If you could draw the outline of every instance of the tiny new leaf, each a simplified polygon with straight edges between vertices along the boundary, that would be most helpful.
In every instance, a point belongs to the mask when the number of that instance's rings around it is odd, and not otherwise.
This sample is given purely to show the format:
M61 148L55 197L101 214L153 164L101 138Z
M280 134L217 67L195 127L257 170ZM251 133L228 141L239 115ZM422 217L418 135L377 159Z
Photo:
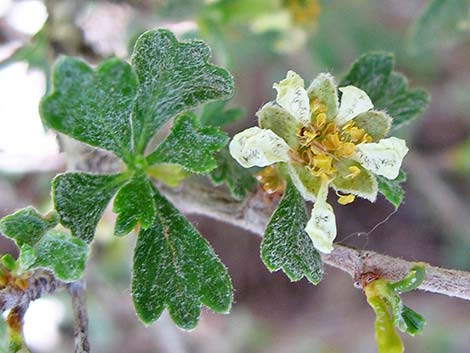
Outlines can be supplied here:
M202 304L219 313L227 313L230 309L232 301L232 285L226 270L209 244L192 226L180 212L176 209L155 189L156 219L152 226L139 232L134 255L134 267L132 281L132 295L136 312L141 320L147 324L155 321L166 307L175 323L180 327L186 329L194 328L198 321Z
M46 268L52 270L58 279L65 281L74 281L79 279L83 273L88 255L88 246L83 240L61 232L51 230L45 234L35 245L25 244L21 247L20 259L20 263L23 268L27 270L35 268Z
M130 65L118 59L109 59L100 64L95 71L84 62L75 58L61 57L54 66L53 79L53 90L51 94L43 99L40 105L40 112L43 122L48 126L56 130L95 147L99 147L111 151L124 160L128 160L131 148L131 128L129 119L137 89L137 78Z
M304 276L313 284L319 283L322 277L322 263L320 255L314 246L310 238L304 229L307 223L307 216L305 208L304 200L291 181L288 181L284 195L272 216L267 226L261 245L261 257L267 268L272 272L281 269L284 271L291 281L298 281Z
M397 178L393 180L388 179L382 176L376 176L378 183L378 188L381 194L397 209L401 203L403 199L405 193L400 184L406 181L406 173L401 169Z
M208 174L214 184L218 185L225 183L229 189L233 197L239 200L243 199L248 191L249 192L254 188L256 181L252 171L254 168L247 169L240 166L231 156L227 147L225 147L214 156L217 162L217 167Z
M384 110L393 118L392 129L397 129L404 125L421 114L429 103L429 96L424 90L418 89L409 89L407 81L403 75L393 72L394 62L393 55L389 53L382 53L378 52L363 55L353 64L345 78L341 81L340 86L353 85L365 91L371 99L374 105L375 109Z
M147 158L148 164L166 163L178 164L188 171L196 173L205 173L210 171L218 165L212 155L223 147L227 143L228 139L227 135L216 127L203 127L195 115L191 113L186 113L176 118L170 133L162 143Z
M178 42L174 35L169 31L160 29L146 32L140 36L136 43L132 57L132 64L138 76L139 84L135 107L131 118L133 127L134 151L142 154L150 139L161 126L171 118L200 104L213 100L229 98L233 92L233 78L226 70L208 63L210 55L210 49L204 42L197 40L186 42Z
M38 242L44 234L44 233L53 228L58 224L59 220L58 216L54 211L43 217L37 210L32 207L26 207L26 208L19 210L12 214L4 217L0 220L0 231L9 238L15 240L16 244L20 247L24 244L33 245Z
M136 175L126 184L119 190L114 201L113 208L113 212L118 214L115 227L115 234L118 236L122 236L128 234L138 222L145 229L149 227L153 222L155 217L155 206L153 194L153 189L149 180L143 175Z
M91 242L94 236L96 226L110 200L115 194L122 184L127 180L125 174L105 175L97 175L77 172L71 173L60 174L53 179L52 186L52 195L55 208L59 214L61 224L70 229L73 235L87 242Z

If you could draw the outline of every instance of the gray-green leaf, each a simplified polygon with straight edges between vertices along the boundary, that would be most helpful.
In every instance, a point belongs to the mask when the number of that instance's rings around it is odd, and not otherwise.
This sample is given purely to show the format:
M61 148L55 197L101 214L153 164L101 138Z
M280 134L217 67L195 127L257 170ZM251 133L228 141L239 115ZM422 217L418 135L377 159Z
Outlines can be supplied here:
M200 104L213 100L229 98L233 92L233 80L231 76L226 70L208 63L210 55L210 49L204 42L196 40L187 42L178 42L174 35L169 31L160 29L161 30L149 31L140 36L136 43L132 57L132 62L139 79L139 86L135 108L132 115L134 149L136 153L143 153L148 141L161 126L171 118Z
M34 245L47 231L53 228L58 224L59 220L57 213L52 212L43 217L34 207L26 207L26 208L19 210L12 214L4 217L0 220L0 230L7 238L14 239L19 248L24 244Z
M25 244L21 247L20 260L21 266L26 270L37 268L46 268L53 271L56 277L64 281L71 281L78 280L82 275L85 268L88 252L88 245L82 240L65 233L52 230L48 232L34 245Z
M228 139L227 135L216 127L203 127L195 115L191 113L185 113L176 119L170 133L162 143L147 158L148 164L166 163L178 164L190 172L199 173L205 173L210 171L218 165L212 155L221 149L227 143Z
M282 269L291 281L298 281L304 276L313 284L318 284L322 277L322 263L320 255L314 246L310 238L304 230L307 222L307 216L303 199L291 181L288 181L285 193L267 226L261 245L261 257L266 266L271 272Z
M134 266L132 282L132 295L136 311L140 319L147 324L155 321L166 307L175 323L180 327L186 329L194 328L198 321L201 303L219 313L225 313L229 311L232 303L232 285L226 270L209 244L191 225L180 212L155 190L155 203L157 207L157 214L155 222L150 228L141 230L138 236L134 257Z
M363 90L368 94L372 101L376 110L384 110L393 118L392 129L397 129L421 114L429 103L429 97L427 93L420 89L409 89L408 84L404 76L393 71L394 62L392 54L379 52L366 54L362 56L353 64L345 78L341 82L340 86L353 85Z
M253 168L247 169L244 168L232 158L227 147L225 147L214 156L218 166L208 174L214 184L219 185L225 182L233 197L238 200L242 200L248 192L252 191L256 183L256 179L253 175Z
M129 64L117 59L110 59L101 63L95 71L84 62L80 60L68 57L63 57L58 60L54 67L53 78L53 92L44 98L40 105L40 112L43 122L48 126L56 130L95 147L99 147L113 152L127 162L130 158L131 142L131 130L129 118L137 90L137 78Z
M70 229L73 235L87 242L91 242L94 236L96 226L110 200L127 178L124 174L106 175L98 175L75 172L71 173L60 174L53 179L52 186L52 195L55 207L60 216L60 220L61 224Z
M378 187L380 193L397 209L400 205L403 199L405 193L403 189L400 184L406 181L406 173L401 169L397 178L393 180L388 179L382 176L377 175Z
M118 214L115 227L115 235L122 236L128 234L139 221L142 228L146 229L153 223L155 216L155 204L153 194L153 189L148 179L143 175L136 175L125 185L119 190L114 201L113 208L113 212Z

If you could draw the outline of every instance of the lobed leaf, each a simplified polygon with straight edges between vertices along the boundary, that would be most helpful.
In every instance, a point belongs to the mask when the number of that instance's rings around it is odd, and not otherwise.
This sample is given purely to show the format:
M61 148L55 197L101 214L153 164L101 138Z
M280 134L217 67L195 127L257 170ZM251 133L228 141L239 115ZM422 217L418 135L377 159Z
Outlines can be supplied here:
M407 306L403 306L402 317L405 323L406 327L406 328L405 332L412 336L422 332L426 323L425 319L419 314L414 311L408 307Z
M139 222L143 229L150 227L154 220L155 216L156 208L153 195L153 189L149 180L143 175L135 175L132 179L119 190L114 201L113 208L113 212L118 214L115 227L115 235L120 236L128 234Z
M261 257L266 266L271 272L282 269L291 281L298 281L304 276L313 284L319 283L322 277L322 263L320 255L314 246L308 235L304 230L307 223L307 216L303 199L291 181L288 181L284 195L272 216L266 228L261 247Z
M204 42L196 40L187 42L178 42L174 35L169 31L160 29L146 32L140 36L136 43L132 57L132 64L140 81L135 105L131 119L133 129L134 151L139 154L143 153L149 140L160 127L171 118L198 105L212 100L225 99L231 97L233 90L233 80L231 76L226 70L208 63L210 55L210 49Z
M203 127L195 115L191 113L185 113L176 119L170 133L167 137L147 158L148 164L166 163L178 164L188 171L196 173L206 173L218 166L212 154L218 151L227 143L228 139L227 135L217 128L211 127Z
M35 245L25 244L21 247L20 259L20 263L23 268L27 270L38 268L46 268L52 270L58 279L65 281L74 281L80 279L85 269L86 262L88 255L88 246L85 241L64 233L52 230L46 233Z
M132 110L137 89L137 78L129 64L118 59L110 59L105 61L94 70L81 60L68 57L61 57L54 66L53 79L53 90L51 94L43 98L40 105L40 114L45 125L87 144L114 152L117 156L126 161L130 159L131 143L131 129L129 117Z
M403 189L400 184L406 181L406 173L401 169L397 178L393 180L388 179L382 176L377 176L378 188L381 194L397 209L400 205L403 199L405 193Z
M394 60L392 54L378 52L363 55L353 64L345 78L341 82L340 86L353 85L363 90L368 94L372 101L375 109L384 110L393 118L392 125L392 129L396 129L401 127L421 114L429 103L429 96L425 91L418 89L408 89L408 84L405 77L399 73L393 72Z
M19 210L12 214L4 217L0 220L0 230L7 238L14 239L19 248L24 244L32 245L39 241L44 234L49 230L55 227L59 221L58 215L54 212L50 213L43 217L34 207L26 207L26 208Z
M132 279L132 295L136 312L141 320L147 324L155 321L166 307L175 323L180 327L186 329L194 328L199 318L201 305L205 305L216 312L225 313L229 311L233 300L231 282L226 270L209 244L192 226L180 212L155 189L156 219L152 226L139 232L134 255L134 267Z
M73 235L89 243L91 242L94 236L96 226L110 200L125 182L127 178L124 174L104 175L97 175L78 172L57 175L52 182L52 195L55 208L59 214L61 224L70 229Z
M214 156L214 157L218 166L209 173L210 178L214 184L219 185L225 182L233 197L238 200L242 200L248 192L252 191L256 183L256 179L253 175L253 168L248 169L244 168L232 158L227 147L225 147Z

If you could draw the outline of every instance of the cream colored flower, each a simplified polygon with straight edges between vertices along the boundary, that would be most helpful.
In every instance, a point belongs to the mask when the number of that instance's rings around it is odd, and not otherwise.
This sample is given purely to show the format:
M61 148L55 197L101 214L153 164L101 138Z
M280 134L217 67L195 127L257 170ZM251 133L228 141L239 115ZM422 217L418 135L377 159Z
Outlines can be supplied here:
M398 175L404 157L408 151L404 140L393 137L385 138L389 130L392 120L386 113L372 110L373 104L365 92L354 86L339 87L342 94L340 105L336 85L332 76L326 73L320 74L306 91L303 79L293 71L289 71L285 79L273 85L277 92L276 102L271 102L263 106L257 114L260 127L253 127L236 135L230 143L230 153L244 167L258 166L262 167L277 163L286 163L291 180L305 199L315 202L310 219L305 229L317 249L325 253L331 252L333 241L336 236L335 218L331 205L327 203L328 187L333 187L339 197L338 202L344 205L354 201L355 195L375 202L378 188L375 174L394 180Z

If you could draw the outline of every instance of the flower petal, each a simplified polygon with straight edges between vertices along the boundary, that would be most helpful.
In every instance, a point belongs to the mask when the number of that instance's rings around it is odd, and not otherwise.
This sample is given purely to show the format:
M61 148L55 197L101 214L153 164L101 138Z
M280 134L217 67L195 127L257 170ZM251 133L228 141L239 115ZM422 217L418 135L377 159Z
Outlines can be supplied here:
M354 118L354 122L356 127L363 129L367 134L371 136L374 143L385 137L389 130L393 119L384 112L376 111L369 111L360 114Z
M354 86L350 85L351 86L342 87L338 89L343 93L342 95L341 102L338 113L335 119L336 123L341 126L349 121L361 113L365 112L373 108L373 105L371 101L366 92Z
M381 175L389 179L394 179L398 176L402 161L408 150L405 141L401 139L392 137L386 139L382 139L377 143L366 143L357 145L353 154L352 158L360 163L364 167L375 174Z
M333 248L333 241L335 238L337 233L335 217L332 207L326 201L326 197L328 190L328 184L324 183L319 193L317 201L312 210L311 217L306 226L305 230L312 240L316 249L324 253L330 253ZM323 191L325 187L327 191Z
M375 202L377 196L378 188L376 177L358 163L358 162L348 159L342 160L335 165L338 172L338 174L333 181L332 185L335 190L347 194L352 194L367 199L372 202ZM355 171L358 175L353 175Z
M310 122L310 114L309 99L306 91L304 88L304 81L299 75L292 71L288 71L287 76L285 79L273 85L277 92L277 96L276 100L278 104L304 125L308 125Z
M314 100L316 97L320 102L320 103L324 104L327 110L326 111L327 120L333 120L337 114L338 108L338 102L337 87L335 82L333 76L328 73L320 73L314 80L309 87L307 91L310 101Z
M322 181L320 177L315 176L301 164L291 161L288 164L288 171L292 181L295 186L301 194L304 199L310 201L315 201L316 197L319 192Z
M230 153L235 160L241 165L246 168L256 166L263 167L278 162L287 162L289 159L288 153L289 147L286 142L272 131L267 129L262 129L258 127L252 127L241 132L234 136L229 146Z
M270 129L277 135L283 138L289 145L292 149L296 150L299 144L298 141L297 132L303 125L284 109L276 104L272 103L267 103L256 113L258 120L259 126L264 129Z

